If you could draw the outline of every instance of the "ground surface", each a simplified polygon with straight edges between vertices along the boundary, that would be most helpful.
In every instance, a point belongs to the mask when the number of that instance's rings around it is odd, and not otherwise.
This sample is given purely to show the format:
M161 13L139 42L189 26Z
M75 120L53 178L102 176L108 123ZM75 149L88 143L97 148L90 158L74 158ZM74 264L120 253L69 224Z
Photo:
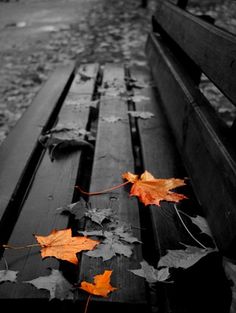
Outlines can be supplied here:
M102 63L109 62L133 62L140 66L145 66L144 49L147 33L150 29L151 15L155 7L155 0L150 0L148 8L144 9L139 6L142 1L136 0L43 0L20 0L18 1L0 2L0 144L5 139L9 132L30 104L44 82L56 66L78 60L82 63L98 61ZM236 34L236 1L223 0L205 0L199 1L191 0L189 9L195 13L204 13L213 16L216 20L216 24ZM236 115L235 110L218 91L215 87L205 81L202 85L202 89L229 127Z

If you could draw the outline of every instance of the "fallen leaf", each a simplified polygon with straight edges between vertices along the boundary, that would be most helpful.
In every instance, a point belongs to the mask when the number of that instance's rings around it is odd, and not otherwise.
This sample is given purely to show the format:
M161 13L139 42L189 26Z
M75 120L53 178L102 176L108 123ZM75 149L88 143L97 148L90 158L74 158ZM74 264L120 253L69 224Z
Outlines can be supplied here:
M122 226L117 228L112 231L103 231L79 232L86 236L96 236L105 238L94 251L89 251L85 254L91 257L102 257L103 261L106 261L117 255L123 255L127 257L131 256L133 252L132 250L133 248L132 243L142 243L129 232L125 231L125 230Z
M71 229L66 229L64 230L54 230L47 236L41 236L35 235L36 239L41 246L41 254L42 258L51 257L55 257L59 259L68 261L74 264L78 264L78 260L76 254L77 253L83 250L91 250L95 248L95 246L99 244L99 241L90 239L86 237L82 236L76 236L72 237L72 233Z
M86 213L85 211L85 216L86 216L92 220L94 222L102 226L102 224L104 220L109 220L110 222L113 218L114 213L112 209L108 208L107 209L91 208L93 209L89 209Z
M140 111L128 111L128 115L129 114L133 117L137 118L148 119L154 116L154 114L150 112Z
M107 117L102 117L102 120L108 122L108 123L112 123L116 122L120 120L123 120L121 119L123 118L114 116L111 116Z
M131 96L131 100L133 100L135 102L140 102L144 100L146 101L151 99L150 98L142 95L136 95L132 97Z
M203 233L205 233L211 237L213 238L212 234L206 219L201 216L197 215L198 216L194 217L189 216L193 223L197 225Z
M87 205L85 201L82 198L80 201L60 207L56 209L59 213L67 213L67 212L73 215L74 215L75 219L77 219L79 220L84 217L84 215L87 209Z
M86 149L94 150L94 146L90 143L84 140L80 139L68 139L56 137L52 137L49 135L42 135L39 139L39 141L44 147L49 149L49 151L50 157L52 161L55 159L59 159L75 151Z
M110 283L110 279L112 272L111 270L105 270L103 274L97 275L94 276L94 284L86 282L87 281L83 281L82 280L80 289L86 291L91 294L100 296L105 297L107 297L110 292L117 290L117 288L113 287L112 286Z
M1 270L0 273L0 283L7 281L12 282L16 282L18 271L6 270Z
M129 270L129 271L138 276L145 278L147 282L151 283L160 282L166 281L169 277L170 276L169 269L170 268L166 267L161 269L155 269L153 266L149 265L145 260L141 262L140 261L141 269L131 270Z
M183 249L177 250L167 250L167 254L165 256L161 257L158 263L158 267L163 267L161 266L172 268L170 267L179 268L183 268L185 269L190 267L196 263L202 258L208 254L217 251L215 250L210 248L204 249L192 246L187 246L187 247L184 251Z
M122 178L127 180L133 184L130 193L131 196L138 196L141 202L142 202L146 205L153 204L160 206L160 201L164 200L172 202L178 202L183 199L188 198L184 195L169 191L173 189L185 185L184 180L180 179L173 178L165 179L157 179L152 176L148 171L145 171L139 179L138 175L133 174L129 172L123 173Z
M52 268L50 276L42 276L32 280L28 281L24 281L24 283L28 283L33 285L38 289L45 289L49 291L50 293L50 299L48 300L53 300L51 299L56 298L60 300L69 299L73 299L72 287L73 287L64 277L60 271L53 269Z

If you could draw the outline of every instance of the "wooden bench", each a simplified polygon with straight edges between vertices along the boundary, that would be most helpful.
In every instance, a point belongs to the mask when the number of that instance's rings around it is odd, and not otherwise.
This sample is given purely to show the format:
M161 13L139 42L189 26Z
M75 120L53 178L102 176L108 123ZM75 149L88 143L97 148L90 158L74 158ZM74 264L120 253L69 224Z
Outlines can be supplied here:
M78 219L73 215L61 214L58 208L84 200L89 202L92 208L113 208L118 220L132 225L132 234L143 243L134 243L132 256L117 255L106 261L101 258L89 257L86 252L78 253L78 265L51 257L42 259L39 246L16 250L2 248L1 270L18 271L16 282L1 282L0 287L0 303L10 309L16 307L27 312L45 309L57 312L67 312L71 310L84 313L87 294L78 288L72 300L49 299L49 290L39 289L26 282L50 274L50 269L60 270L68 281L75 286L84 281L93 282L93 276L112 270L111 285L118 288L107 297L91 296L87 312L121 312L199 312L229 312L232 298L231 283L226 276L222 262L224 257L236 260L236 174L234 132L235 124L230 128L224 125L199 89L200 76L203 72L225 95L232 103L236 105L236 37L193 15L181 8L167 1L159 1L153 21L153 32L148 35L146 50L149 67L144 69L120 64L75 64L57 69L45 84L23 116L1 146L0 153L0 244L19 247L36 243L35 235L47 236L55 229L59 230L71 228L75 236L82 231L96 231L102 228L85 217ZM189 198L178 203L178 212L183 212L181 221L172 202L162 201L160 207L155 205L145 206L135 197L129 197L130 185L106 193L87 197L75 185L86 191L94 192L112 187L122 183L122 174L128 171L139 175L146 170L158 178L177 178L186 179L186 186L176 189ZM144 259L156 268L159 260L168 250L183 249L183 244L200 247L185 229L183 222L198 241L207 247L218 248L187 269L175 269L173 276L174 282L149 284L142 278L128 271L139 268ZM46 141L58 138L58 133L51 131L58 126L81 130L79 141L58 150L53 145L50 150ZM186 214L193 217L199 215L207 220L214 240L196 226ZM131 111L148 112L153 114L149 119L133 117ZM65 130L60 137L67 139ZM85 208L81 206L82 214Z

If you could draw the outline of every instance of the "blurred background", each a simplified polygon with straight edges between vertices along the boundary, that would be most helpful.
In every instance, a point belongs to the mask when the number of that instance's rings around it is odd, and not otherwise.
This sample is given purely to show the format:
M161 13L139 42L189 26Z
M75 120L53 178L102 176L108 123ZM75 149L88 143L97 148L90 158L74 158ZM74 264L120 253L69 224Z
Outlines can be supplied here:
M20 0L0 1L0 145L17 121L31 103L36 94L55 67L77 60L81 63L98 62L121 62L132 63L141 67L146 65L144 50L147 34L151 29L151 17L154 11L157 0L149 0L146 8L141 7L142 0ZM216 25L236 35L236 0L189 0L188 10L197 15L206 14L214 18ZM203 75L200 87L223 121L230 127L236 116L236 110L214 85Z

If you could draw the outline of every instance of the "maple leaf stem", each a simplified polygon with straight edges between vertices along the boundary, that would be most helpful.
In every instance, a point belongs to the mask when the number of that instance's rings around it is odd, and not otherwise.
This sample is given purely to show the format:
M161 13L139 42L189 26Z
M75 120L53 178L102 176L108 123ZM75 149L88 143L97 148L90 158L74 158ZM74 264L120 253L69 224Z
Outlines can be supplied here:
M37 247L41 245L39 244L31 244L23 246L17 246L7 245L3 244L2 247L6 249L16 249L14 250L21 249L35 247Z
M90 301L91 297L91 295L89 295L87 299L85 308L84 313L87 313L88 305Z
M181 216L178 211L177 206L176 208L176 204L174 204L174 206L176 213L185 229L192 238L203 248L206 249L208 248L204 245L198 240L197 240L189 230L185 224Z
M90 196L103 194L114 190L118 189L123 186L127 185L127 184L131 182L127 181L123 183L107 189L101 191L95 192L87 192L82 189L81 188L81 187L77 185L78 186L74 186L79 189L79 190L82 194Z

